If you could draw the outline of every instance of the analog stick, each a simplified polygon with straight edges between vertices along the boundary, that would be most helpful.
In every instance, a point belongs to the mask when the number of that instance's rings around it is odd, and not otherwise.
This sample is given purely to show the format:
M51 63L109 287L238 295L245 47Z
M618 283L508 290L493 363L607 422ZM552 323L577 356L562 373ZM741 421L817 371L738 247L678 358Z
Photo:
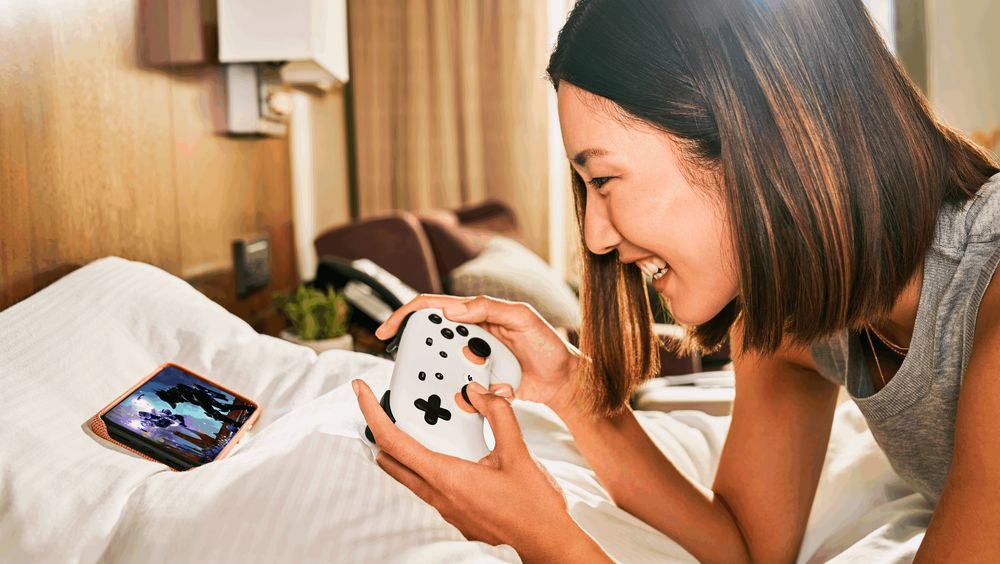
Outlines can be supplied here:
M469 350L478 357L485 359L489 357L492 351L490 345L484 340L477 337L473 337L468 342Z

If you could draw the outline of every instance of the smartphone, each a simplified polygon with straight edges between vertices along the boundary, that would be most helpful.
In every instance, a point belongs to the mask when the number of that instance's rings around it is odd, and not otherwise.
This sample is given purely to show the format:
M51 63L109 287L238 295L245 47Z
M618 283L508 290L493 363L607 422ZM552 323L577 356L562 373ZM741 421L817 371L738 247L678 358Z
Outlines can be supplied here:
M255 402L176 364L168 363L160 367L98 413L96 417L104 424L91 427L106 427L107 438L145 457L165 464L175 470L186 470L225 457L258 419L260 408Z

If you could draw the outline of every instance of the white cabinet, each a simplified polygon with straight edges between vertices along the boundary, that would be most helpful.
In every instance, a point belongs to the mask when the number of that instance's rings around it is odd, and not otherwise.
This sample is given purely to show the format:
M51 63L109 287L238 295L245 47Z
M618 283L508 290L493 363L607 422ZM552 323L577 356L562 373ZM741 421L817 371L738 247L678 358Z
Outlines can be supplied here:
M310 83L325 89L337 83L344 83L349 79L346 0L218 0L219 58L222 63L253 63L266 62L285 63L282 67L282 79L291 83Z

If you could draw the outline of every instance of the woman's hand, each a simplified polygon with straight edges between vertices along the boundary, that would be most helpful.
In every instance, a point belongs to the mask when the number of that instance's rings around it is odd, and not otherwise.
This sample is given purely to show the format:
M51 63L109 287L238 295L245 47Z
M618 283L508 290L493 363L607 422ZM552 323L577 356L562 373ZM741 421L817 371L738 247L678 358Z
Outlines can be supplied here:
M509 401L488 391L476 382L467 385L467 394L473 407L486 417L494 433L497 445L490 454L475 463L431 451L395 426L385 413L370 388L362 380L354 380L352 384L367 423L380 449L375 459L380 467L430 505L434 506L445 519L461 531L466 538L490 543L511 545L526 562L589 561L607 557L596 543L580 529L569 515L562 493L552 479L529 453Z
M508 301L483 296L468 298L434 295L420 295L393 313L376 332L377 337L384 340L393 336L406 315L413 311L426 308L439 308L450 321L478 324L499 339L514 353L522 368L522 382L515 392L517 398L546 404L553 408L571 401L573 392L573 379L580 353L568 343L528 304Z

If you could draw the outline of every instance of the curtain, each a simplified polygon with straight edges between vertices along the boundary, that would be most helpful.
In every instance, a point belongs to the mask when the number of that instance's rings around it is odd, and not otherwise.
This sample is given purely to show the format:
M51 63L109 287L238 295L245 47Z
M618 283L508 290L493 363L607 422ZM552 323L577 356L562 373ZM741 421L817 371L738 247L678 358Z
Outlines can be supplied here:
M518 213L528 246L542 257L548 257L548 128L558 126L550 122L545 99L549 85L543 75L550 49L546 36L546 2L534 0L349 0L349 21L356 197L360 217L392 209L422 211L497 198L511 204Z

